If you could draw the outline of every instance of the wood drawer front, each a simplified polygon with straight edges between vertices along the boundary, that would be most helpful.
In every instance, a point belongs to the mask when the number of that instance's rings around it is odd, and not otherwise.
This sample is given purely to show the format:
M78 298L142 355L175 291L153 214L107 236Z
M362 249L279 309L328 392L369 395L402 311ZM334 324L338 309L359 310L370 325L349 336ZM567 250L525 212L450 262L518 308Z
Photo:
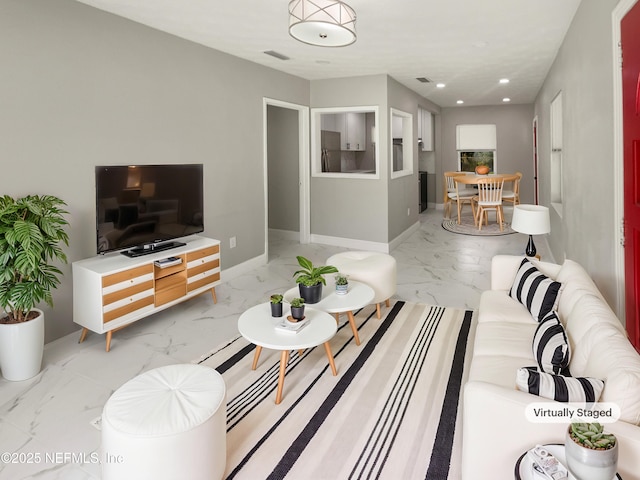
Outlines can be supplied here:
M124 300L134 296L142 292L149 291L153 293L153 279L147 279L146 281L138 282L129 285L129 281L125 283L128 285L124 288L113 291L109 293L105 293L106 288L103 291L103 306L107 306L116 302Z
M103 316L103 322L106 323L110 321L118 319L124 316L143 309L148 310L150 309L144 307L153 307L154 299L152 290L151 295L137 299L133 299L128 303L122 306L104 311Z
M220 272L214 272L210 270L189 278L188 281L187 288L189 292L196 290L204 286L218 282L220 278Z
M102 282L103 289L127 282L135 282L137 278L145 276L149 274L153 275L153 264L149 264L127 270L103 277Z
M217 270L220 264L219 259L215 258L208 262L199 264L189 268L187 273L188 277L192 277L200 274L206 271L213 270Z
M159 306L180 298L186 295L186 283L182 283L174 286L175 287L168 288L156 293L155 298L155 305Z
M219 245L215 245L210 247L205 248L193 252L187 253L187 263L192 262L210 256L219 255Z

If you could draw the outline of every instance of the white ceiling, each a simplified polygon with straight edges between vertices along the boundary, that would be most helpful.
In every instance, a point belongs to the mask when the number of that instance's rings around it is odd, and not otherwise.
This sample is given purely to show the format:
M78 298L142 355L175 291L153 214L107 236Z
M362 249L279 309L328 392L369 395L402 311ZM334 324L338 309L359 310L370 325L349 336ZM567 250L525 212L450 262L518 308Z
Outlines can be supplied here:
M502 104L504 96L519 104L533 103L581 0L345 0L357 13L357 41L350 46L333 48L311 46L299 42L288 35L288 0L76 0L83 3L218 50L310 80L386 73L408 87L441 107L455 106L457 100L464 100L464 106ZM286 61L279 60L263 53L272 49L291 58ZM426 77L434 82L427 84L419 83L415 77ZM511 81L504 86L497 82L503 77ZM436 82L446 83L446 88L436 89Z

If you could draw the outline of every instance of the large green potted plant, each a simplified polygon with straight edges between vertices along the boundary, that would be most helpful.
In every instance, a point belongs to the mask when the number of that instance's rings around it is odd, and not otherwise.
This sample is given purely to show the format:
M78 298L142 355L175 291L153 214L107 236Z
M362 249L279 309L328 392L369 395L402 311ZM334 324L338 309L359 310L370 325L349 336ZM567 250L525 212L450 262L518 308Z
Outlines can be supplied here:
M5 195L0 198L0 368L5 379L14 381L25 380L38 374L41 368L44 343L44 313L35 306L43 301L52 307L52 290L59 285L61 272L52 262L61 261L66 263L67 259L61 247L62 242L68 246L68 236L65 230L68 223L64 216L68 212L63 208L66 204L57 197L32 195L16 199Z
M302 256L296 256L297 260L301 268L293 274L299 286L300 297L304 299L306 304L311 304L318 303L322 297L322 286L327 284L323 276L326 274L339 272L335 266L314 266L310 260Z

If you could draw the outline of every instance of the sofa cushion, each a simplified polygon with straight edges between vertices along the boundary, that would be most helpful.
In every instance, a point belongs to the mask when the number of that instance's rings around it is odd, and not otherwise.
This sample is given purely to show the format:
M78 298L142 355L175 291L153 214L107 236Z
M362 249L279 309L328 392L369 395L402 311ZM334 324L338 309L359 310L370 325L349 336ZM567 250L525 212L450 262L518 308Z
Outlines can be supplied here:
M496 385L512 390L516 389L515 383L517 370L524 366L531 365L536 362L530 357L526 356L517 357L502 355L487 355L477 356L473 357L469 373L469 381L477 381L490 383Z
M620 420L640 426L640 357L625 335L617 328L611 324L601 323L592 326L589 330L573 348L570 368L573 375L593 376L604 379L605 385L600 401L617 403L621 412Z
M533 354L541 371L554 374L568 374L568 368L570 357L570 349L564 328L557 316L556 312L553 311L541 321L536 330L533 339Z
M526 308L520 303L509 296L507 291L488 290L481 294L478 312L478 323L495 322L499 322L522 323L530 325L535 325L535 321Z
M603 381L595 378L577 377L568 377L541 372L534 367L527 367L518 369L516 379L516 383L519 390L545 398L552 399L559 402L596 402L600 398L604 385Z
M528 356L533 359L532 350L532 339L538 324L534 322L524 323L500 322L488 322L477 325L476 336L474 343L474 356L485 355L503 355L517 357Z
M524 305L535 319L539 321L547 314L556 307L556 303L560 292L561 284L551 279L538 270L533 264L525 258L521 263L509 293L510 296Z
M593 281L581 265L571 260L565 260L560 269L555 279L563 285L562 290L562 294L559 299L558 306L558 313L561 319L565 319L584 294L592 294L604 300L601 294Z
M625 335L624 327L610 308L599 296L584 292L567 317L559 316L564 323L570 342L572 346L580 342L584 335L590 331L595 326L604 324L608 324Z

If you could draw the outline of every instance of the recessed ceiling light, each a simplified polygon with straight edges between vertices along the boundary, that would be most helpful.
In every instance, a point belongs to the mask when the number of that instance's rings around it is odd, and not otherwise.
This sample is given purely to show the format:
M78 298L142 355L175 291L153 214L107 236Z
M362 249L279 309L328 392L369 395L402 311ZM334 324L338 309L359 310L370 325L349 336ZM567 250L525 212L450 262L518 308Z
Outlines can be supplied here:
M499 80L500 85L501 84L505 84L509 83L509 79L505 78L503 78Z
M462 100L457 100L456 104L457 103L458 104L462 104L465 102Z
M501 100L504 102L510 102L511 100L510 98L506 97Z
M443 83L439 83L435 85L437 86L435 87L440 88L444 88L446 85Z

